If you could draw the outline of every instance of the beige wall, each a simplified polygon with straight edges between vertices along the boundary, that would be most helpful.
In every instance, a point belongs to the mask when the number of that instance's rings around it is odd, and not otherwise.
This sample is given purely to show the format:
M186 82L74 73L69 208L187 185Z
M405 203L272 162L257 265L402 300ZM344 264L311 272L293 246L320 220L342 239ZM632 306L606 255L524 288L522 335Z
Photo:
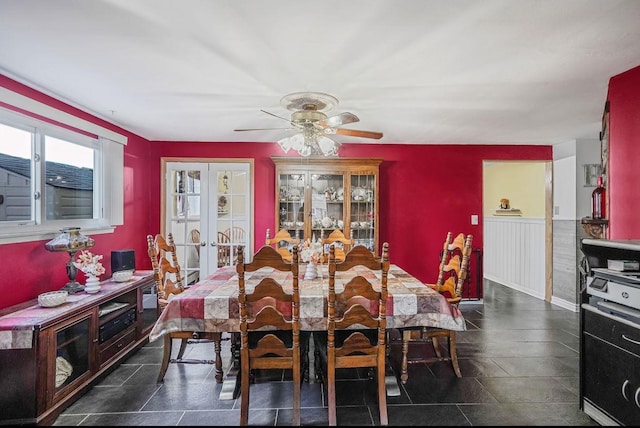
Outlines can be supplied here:
M490 216L494 214L500 203L500 199L505 198L509 199L511 208L521 209L522 217L539 218L545 218L545 162L537 161L503 161L497 162L485 161L483 171L483 198L484 216Z

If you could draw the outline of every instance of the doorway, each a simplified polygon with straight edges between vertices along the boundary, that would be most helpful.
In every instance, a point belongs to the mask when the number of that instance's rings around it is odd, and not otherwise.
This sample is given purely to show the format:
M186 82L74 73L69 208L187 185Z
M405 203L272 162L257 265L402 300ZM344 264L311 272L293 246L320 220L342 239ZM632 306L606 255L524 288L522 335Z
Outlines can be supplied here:
M483 271L484 278L523 292L543 300L551 301L552 293L553 249L552 212L553 204L552 181L553 165L551 161L483 161L483 234L484 240Z
M226 160L216 159L169 159L163 158L161 162L163 174L161 224L165 235L172 232L185 285L190 285L210 275L220 268L233 265L238 245L245 247L245 255L253 253L253 160L241 159Z

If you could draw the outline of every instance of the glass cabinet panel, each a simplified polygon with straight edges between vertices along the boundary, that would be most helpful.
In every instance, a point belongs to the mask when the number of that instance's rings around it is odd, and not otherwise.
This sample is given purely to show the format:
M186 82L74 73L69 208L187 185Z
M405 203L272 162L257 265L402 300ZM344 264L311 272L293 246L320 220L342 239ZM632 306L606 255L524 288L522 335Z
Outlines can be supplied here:
M376 210L376 200L375 196L377 192L376 185L375 175L351 175L351 208L350 223L351 233L354 240L354 245L365 245L370 251L375 251L375 240L376 220L375 216Z
M344 176L341 174L321 174L311 173L311 238L315 240L326 237L335 229L340 229L344 231Z
M294 237L302 239L305 235L305 220L306 216L305 209L305 192L306 172L293 172L295 173L281 174L279 176L279 225L278 229L285 229Z
M82 376L90 372L91 344L90 334L91 318L90 313L86 317L63 327L55 331L55 378L54 382L56 394L77 379Z

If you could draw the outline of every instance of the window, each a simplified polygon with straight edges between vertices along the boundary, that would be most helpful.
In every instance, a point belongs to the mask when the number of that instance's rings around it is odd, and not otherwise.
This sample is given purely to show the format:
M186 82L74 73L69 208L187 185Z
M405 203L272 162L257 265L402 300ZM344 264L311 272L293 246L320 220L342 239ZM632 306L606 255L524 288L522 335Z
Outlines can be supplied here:
M0 109L0 239L0 243L39 239L44 239L43 234L57 233L61 227L78 226L86 230L113 229L113 225L122 224L122 196L123 146L109 139L83 132L74 131L4 109Z

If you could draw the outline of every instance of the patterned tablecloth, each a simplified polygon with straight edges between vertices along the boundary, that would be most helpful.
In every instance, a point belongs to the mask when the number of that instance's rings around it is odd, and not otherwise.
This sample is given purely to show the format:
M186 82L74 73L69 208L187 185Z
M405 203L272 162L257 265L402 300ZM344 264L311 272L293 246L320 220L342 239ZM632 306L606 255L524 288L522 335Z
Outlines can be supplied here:
M238 281L235 266L220 269L209 277L192 286L187 290L171 300L152 329L149 338L152 342L170 332L183 331L239 332ZM443 296L426 286L420 281L396 265L391 265L388 275L387 328L395 328L411 326L427 326L444 328L459 331L466 330L465 320L459 309L449 304ZM305 265L300 265L300 315L301 329L315 331L326 330L326 297L328 293L328 276L326 266L318 267L319 277L312 280L304 280ZM336 291L340 291L345 283L356 274L364 276L379 290L380 273L363 267L357 267L347 272L336 272ZM292 272L282 272L266 267L254 272L245 272L247 291L251 291L262 278L269 276L280 282L290 276Z

